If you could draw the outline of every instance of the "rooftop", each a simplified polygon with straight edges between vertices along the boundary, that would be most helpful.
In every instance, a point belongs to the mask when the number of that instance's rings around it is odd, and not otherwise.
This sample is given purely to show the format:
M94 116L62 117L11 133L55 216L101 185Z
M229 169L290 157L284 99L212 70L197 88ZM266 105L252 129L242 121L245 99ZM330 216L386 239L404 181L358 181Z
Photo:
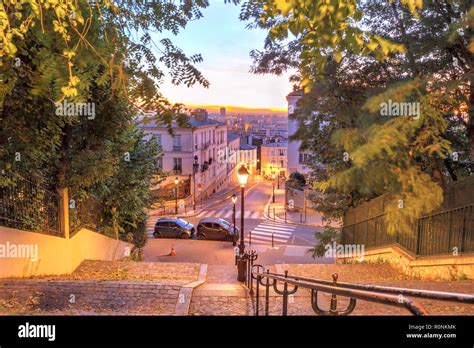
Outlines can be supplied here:
M240 135L232 132L227 132L227 141L230 142L231 142L235 140L240 138Z
M263 147L287 147L288 145L288 143L286 142L277 142L275 143L268 143L260 145Z
M252 150L257 148L256 146L248 144L243 144L241 145L240 146L240 150Z
M189 123L191 127L196 127L196 128L200 127L211 126L215 125L216 126L225 126L225 123L220 122L215 120L209 119L201 121L198 120L193 117L189 117ZM147 123L146 124L142 123L139 124L139 128L147 129L150 128L168 128L168 126L164 124L158 124L157 125L155 121L151 121ZM175 128L187 128L185 127L179 127L177 123L173 121L172 127Z

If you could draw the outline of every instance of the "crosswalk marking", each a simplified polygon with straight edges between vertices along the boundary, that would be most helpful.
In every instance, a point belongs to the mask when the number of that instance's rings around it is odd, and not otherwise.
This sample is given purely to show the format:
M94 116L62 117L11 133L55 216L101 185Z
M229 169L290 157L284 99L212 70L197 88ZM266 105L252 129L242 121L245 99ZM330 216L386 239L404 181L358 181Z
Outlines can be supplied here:
M253 233L260 234L268 235L267 234L271 235L272 233L272 231L268 231L259 229L255 229L251 232ZM274 235L278 237L288 238L288 237L292 235L292 233L283 233L273 232Z
M196 217L199 218L211 217L218 218L231 219L233 215L233 210L223 209L215 209L213 210L205 210L200 212ZM244 214L244 218L247 219L257 219L260 217L261 213L262 212L256 211L257 212L251 211L245 211ZM237 210L235 215L236 219L240 219L242 212L239 210Z
M259 225L259 228L262 228L268 230L285 232L288 231L293 231L293 229L284 228L280 227L270 226L263 225Z
M274 224L263 222L255 227L247 234L246 239L246 243L250 242L250 233L251 237L252 243L261 244L272 245L272 236L273 238L273 243L286 244L288 240L292 235L296 227L288 225L280 224Z

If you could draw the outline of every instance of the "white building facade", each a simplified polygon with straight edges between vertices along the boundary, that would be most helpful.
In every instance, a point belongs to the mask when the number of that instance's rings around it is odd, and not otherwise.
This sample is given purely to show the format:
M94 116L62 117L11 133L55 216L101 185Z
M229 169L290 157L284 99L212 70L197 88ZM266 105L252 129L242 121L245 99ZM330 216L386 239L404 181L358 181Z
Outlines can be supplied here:
M196 194L196 198L204 198L226 186L228 181L228 173L229 169L226 163L218 163L217 156L220 151L225 151L227 144L227 128L225 124L206 118L199 120L191 117L189 122L192 127L184 128L173 125L173 136L168 131L167 127L150 123L139 126L146 133L156 138L161 147L163 154L160 165L164 172L168 174L167 178L159 186L165 186L173 183L176 176L180 180L190 180L191 185L190 192Z
M311 171L311 169L308 165L312 158L312 153L309 151L300 151L301 141L288 140L288 175L294 172L298 172L304 175L308 175ZM296 91L291 93L287 95L288 109L288 116L292 115L296 109L298 100L304 95L301 91ZM295 134L298 128L298 122L289 118L288 119L288 138Z
M286 177L288 172L287 168L288 164L287 159L288 161L287 153L288 155L288 143L284 142L277 143L268 143L261 145L261 172L264 177L269 176L280 173L280 178Z

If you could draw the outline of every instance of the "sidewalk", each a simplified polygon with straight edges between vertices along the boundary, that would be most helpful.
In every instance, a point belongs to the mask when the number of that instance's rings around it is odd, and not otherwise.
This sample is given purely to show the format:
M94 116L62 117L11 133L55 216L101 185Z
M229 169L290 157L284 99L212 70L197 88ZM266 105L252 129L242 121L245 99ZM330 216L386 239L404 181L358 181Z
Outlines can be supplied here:
M311 209L307 209L306 211L286 211L285 202L285 191L285 188L275 189L275 204L271 197L265 209L264 216L269 220L305 226L321 227L325 226L323 214L318 213Z

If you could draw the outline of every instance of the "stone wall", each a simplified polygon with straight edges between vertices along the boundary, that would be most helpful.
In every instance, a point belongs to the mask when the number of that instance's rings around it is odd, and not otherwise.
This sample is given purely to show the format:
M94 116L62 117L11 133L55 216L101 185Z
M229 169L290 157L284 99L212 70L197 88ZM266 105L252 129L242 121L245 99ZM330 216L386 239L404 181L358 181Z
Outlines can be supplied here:
M474 253L453 256L449 255L445 256L415 257L396 245L386 247L382 247L365 251L364 256L364 262L373 263L388 263L409 277L424 280L446 280L450 281L459 280L474 280ZM337 263L353 262L357 262L350 258L338 258Z

